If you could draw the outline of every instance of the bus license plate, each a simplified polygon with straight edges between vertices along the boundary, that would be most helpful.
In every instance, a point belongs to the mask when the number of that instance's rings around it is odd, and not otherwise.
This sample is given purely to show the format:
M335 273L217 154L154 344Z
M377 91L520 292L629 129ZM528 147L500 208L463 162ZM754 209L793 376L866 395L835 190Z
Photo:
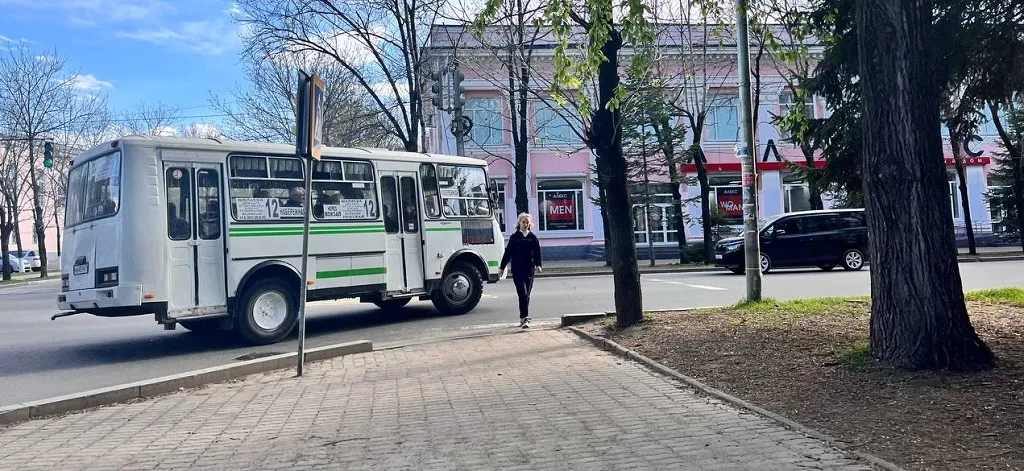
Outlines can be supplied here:
M83 264L81 265L75 265L73 268L73 273L76 275L82 275L87 273L88 271L88 264Z

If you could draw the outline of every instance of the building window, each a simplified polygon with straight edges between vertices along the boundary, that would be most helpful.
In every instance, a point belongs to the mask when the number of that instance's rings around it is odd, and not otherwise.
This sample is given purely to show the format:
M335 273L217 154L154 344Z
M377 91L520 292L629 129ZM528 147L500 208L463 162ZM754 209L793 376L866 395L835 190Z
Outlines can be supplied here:
M496 198L494 210L496 218L502 232L506 232L506 216L505 212L506 198L506 180L493 179L492 182L494 186L496 194Z
M650 230L650 238L653 243L673 243L678 241L678 217L676 217L675 207L672 203L671 183L652 183L649 190L642 184L631 186L633 206L634 230L636 243L648 244L648 225Z
M470 141L480 146L494 146L503 144L504 122L501 112L501 98L476 98L467 100L463 113L472 120L472 128L470 132Z
M718 95L712 98L713 101L708 109L707 120L707 137L708 141L732 142L738 141L739 137L738 98L734 95Z
M790 90L784 90L779 96L779 110L780 116L786 116L791 113L794 108L798 106L796 102L796 97L794 92ZM813 96L807 96L803 105L803 113L806 118L813 119L815 115ZM780 128L780 137L784 140L789 140L790 136L788 130L784 128Z
M535 140L540 145L553 146L574 143L579 141L575 133L571 122L574 118L566 116L567 111L563 110L561 115L548 103L537 103L535 107L535 119L536 127Z
M539 231L562 231L581 230L585 229L583 213L583 184L581 180L543 180L538 182L538 195L540 208Z
M716 213L718 220L712 224L736 225L741 224L743 215L742 200L742 188L739 174L721 174L709 177L711 189L710 196L712 204L712 208Z

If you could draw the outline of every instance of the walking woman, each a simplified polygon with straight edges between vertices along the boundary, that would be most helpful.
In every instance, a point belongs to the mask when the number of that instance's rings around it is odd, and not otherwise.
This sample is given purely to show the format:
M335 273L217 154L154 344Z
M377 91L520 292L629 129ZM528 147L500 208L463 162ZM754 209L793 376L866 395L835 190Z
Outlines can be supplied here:
M513 281L519 298L520 327L524 329L528 328L531 320L528 311L530 296L532 289L534 277L534 267L538 271L542 271L541 264L541 253L538 239L531 231L533 223L531 215L527 213L521 213L516 224L517 231L511 235L500 264L501 276L504 277L506 266L511 263Z

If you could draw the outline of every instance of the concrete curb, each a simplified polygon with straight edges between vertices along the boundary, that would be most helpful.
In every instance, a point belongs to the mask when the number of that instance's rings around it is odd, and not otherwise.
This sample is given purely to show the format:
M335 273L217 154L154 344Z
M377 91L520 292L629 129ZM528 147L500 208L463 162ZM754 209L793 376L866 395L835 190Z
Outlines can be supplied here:
M206 384L222 382L253 374L295 367L297 354L293 352L203 369L78 393L0 407L0 425L11 424L26 420L70 412L173 392L183 388L195 388ZM309 349L305 352L306 362L319 361L344 355L373 352L372 342L363 340L331 345Z
M1024 260L1024 254L1020 255L981 256L960 255L958 258L958 263L993 262L1012 261ZM606 269L602 269L591 271L546 272L535 274L535 278L562 277L595 276L609 275L613 273L610 269ZM674 273L696 273L725 271L725 268L719 267L697 267L693 268L680 268L647 270L641 269L640 272L641 276L653 274ZM573 267L565 267L570 269Z
M863 452L846 448L847 444L835 438L809 428L785 417L762 408L707 385L653 360L626 348L608 339L593 335L576 327L568 327L568 329L599 348L630 360L635 361L659 373L677 380L695 389L704 394L721 400L738 408L743 409L776 422L790 429L811 437L825 442L857 457L875 466L888 471L906 471L895 464L870 454Z

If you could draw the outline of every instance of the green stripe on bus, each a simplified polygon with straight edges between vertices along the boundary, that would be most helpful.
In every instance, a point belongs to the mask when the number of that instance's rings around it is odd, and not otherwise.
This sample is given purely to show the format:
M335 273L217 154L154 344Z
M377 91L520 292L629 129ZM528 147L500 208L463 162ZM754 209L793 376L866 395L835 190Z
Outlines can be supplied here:
M429 232L450 231L462 231L461 227L426 227L425 230Z
M316 273L316 279L323 279L347 277L357 276L378 275L386 274L387 270L386 267L376 267L374 268L365 268L342 270L320 271Z
M492 267L496 267L500 265L499 261L495 260L493 260L487 262L488 266Z
M274 228L233 228L229 230L229 235L235 237L272 236L283 236L302 235L302 228L288 227L278 227ZM328 227L310 227L310 235L327 235L348 234L371 233L380 233L384 232L384 226L332 226Z
M262 232L285 231L301 231L302 227L292 226L274 226L270 227L231 227L230 232ZM335 230L378 229L383 230L384 225L348 225L328 226L314 225L310 227L311 231L322 230Z

